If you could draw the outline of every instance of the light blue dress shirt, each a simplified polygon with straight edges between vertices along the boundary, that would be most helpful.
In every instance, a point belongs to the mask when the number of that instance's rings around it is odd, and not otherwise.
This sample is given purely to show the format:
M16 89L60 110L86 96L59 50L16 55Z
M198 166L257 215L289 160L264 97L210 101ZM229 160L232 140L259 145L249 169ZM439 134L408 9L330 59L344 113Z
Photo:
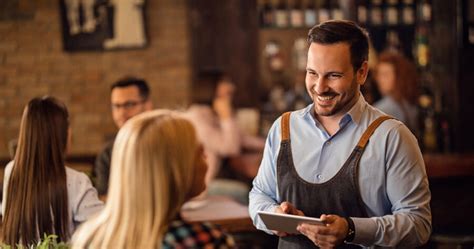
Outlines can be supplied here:
M373 134L362 156L359 167L359 185L363 202L370 218L361 218L353 217L356 233L353 243L368 247L373 246L412 248L427 241L431 231L430 193L423 158L416 139L406 126L399 121L391 119L383 122ZM384 114L367 103L360 93L359 98L355 105L344 115L339 124L339 130L331 137L314 116L313 104L292 113L290 119L290 137L294 163L298 173L304 180L314 183L323 183L332 178L341 168L356 145L360 137L373 120ZM273 211L281 201L278 191L276 168L277 158L280 147L280 116L269 131L262 161L249 196L250 201L249 210L251 218L258 229L267 230L257 215L257 210Z

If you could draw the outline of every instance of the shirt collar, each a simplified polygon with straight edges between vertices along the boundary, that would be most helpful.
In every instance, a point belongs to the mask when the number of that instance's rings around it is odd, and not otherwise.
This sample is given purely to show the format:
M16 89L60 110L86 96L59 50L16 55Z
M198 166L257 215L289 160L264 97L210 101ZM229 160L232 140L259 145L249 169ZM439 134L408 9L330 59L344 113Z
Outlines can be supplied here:
M349 111L345 114L341 120L340 124L346 123L347 122L351 120L357 125L359 124L362 117L362 114L368 105L363 96L359 91L359 97L357 101ZM314 103L311 103L311 104L302 110L301 110L300 114L301 116L305 116L310 115L312 119L316 119L315 118L312 114L312 110L314 109Z
M362 114L368 105L363 96L359 91L359 98L352 108L349 110L345 116L350 116L353 122L357 125L359 124L362 117Z

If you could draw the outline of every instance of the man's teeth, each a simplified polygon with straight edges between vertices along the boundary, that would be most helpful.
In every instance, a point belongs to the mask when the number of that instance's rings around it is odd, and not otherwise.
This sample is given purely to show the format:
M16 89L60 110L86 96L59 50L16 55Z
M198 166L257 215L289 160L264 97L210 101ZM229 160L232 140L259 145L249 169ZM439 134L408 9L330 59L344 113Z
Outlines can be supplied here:
M333 96L328 96L322 97L324 96L318 96L318 99L325 101L328 100L330 100L335 97Z

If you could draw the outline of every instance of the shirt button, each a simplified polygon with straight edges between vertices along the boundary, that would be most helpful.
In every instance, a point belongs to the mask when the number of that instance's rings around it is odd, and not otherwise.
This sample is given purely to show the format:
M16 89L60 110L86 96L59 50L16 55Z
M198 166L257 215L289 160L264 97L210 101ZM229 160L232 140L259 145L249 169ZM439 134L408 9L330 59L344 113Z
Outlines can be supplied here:
M320 181L322 178L323 178L321 174L318 174L317 177Z

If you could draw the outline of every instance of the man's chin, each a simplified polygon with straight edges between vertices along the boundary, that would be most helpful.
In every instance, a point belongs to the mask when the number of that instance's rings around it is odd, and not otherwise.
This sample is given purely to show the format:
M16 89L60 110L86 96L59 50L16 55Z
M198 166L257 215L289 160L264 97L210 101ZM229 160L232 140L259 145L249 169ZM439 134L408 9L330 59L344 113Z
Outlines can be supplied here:
M324 108L318 107L320 108L316 107L315 109L315 113L320 116L332 116L334 113L334 108L330 107Z

